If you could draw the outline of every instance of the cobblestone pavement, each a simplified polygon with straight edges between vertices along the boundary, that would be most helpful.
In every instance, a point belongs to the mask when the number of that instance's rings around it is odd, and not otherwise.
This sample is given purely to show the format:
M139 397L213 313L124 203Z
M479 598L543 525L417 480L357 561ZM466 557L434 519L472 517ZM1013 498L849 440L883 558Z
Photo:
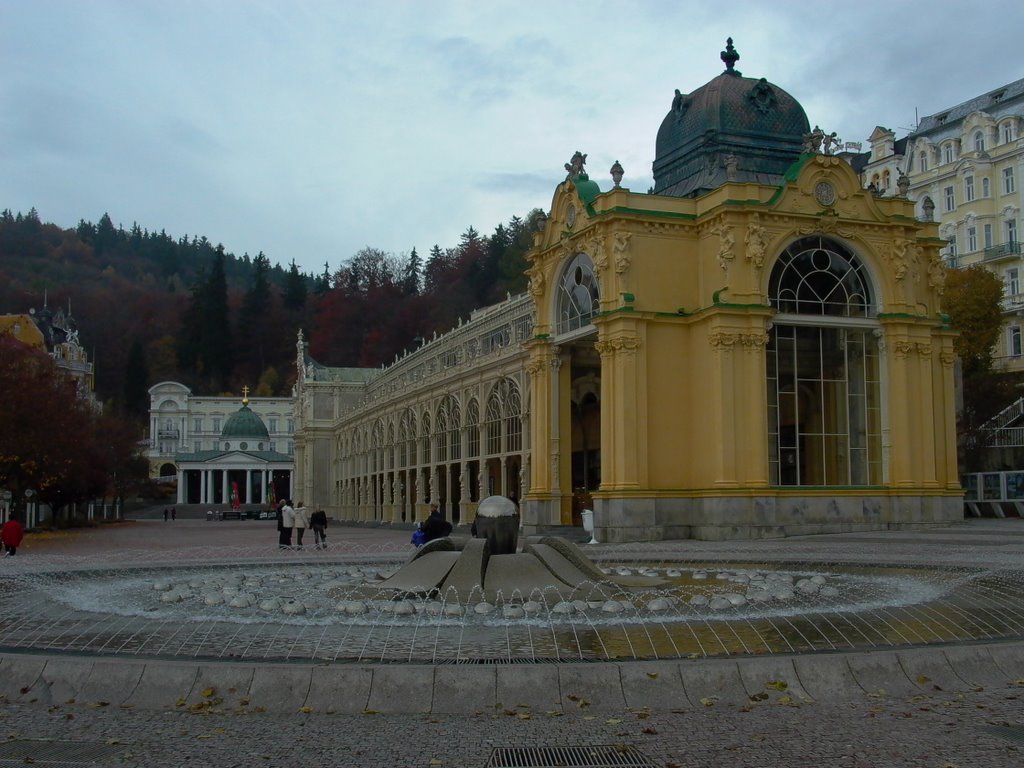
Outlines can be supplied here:
M0 734L4 740L43 739L96 742L110 746L112 756L101 764L159 767L198 764L213 766L361 766L487 766L494 749L537 747L555 748L618 745L633 747L655 766L719 766L761 768L765 766L869 768L1009 768L1024 765L1024 717L1020 714L1024 687L1010 687L955 696L938 692L905 700L869 699L831 703L826 701L795 707L757 704L660 712L626 711L558 716L520 710L475 716L349 716L162 712L115 709L78 704L43 707L8 703L0 717Z
M75 742L99 744L110 752L95 765L174 766L197 764L212 766L488 766L496 749L618 747L623 758L632 747L649 762L606 762L593 765L708 766L808 766L949 768L1024 766L1024 667L1016 681L960 692L931 689L912 697L861 694L798 704L778 698L738 705L687 706L681 709L538 712L522 707L473 715L352 715L218 711L216 707L160 711L115 707L98 702L75 701L51 705L5 702L0 714L0 766L27 764L25 758L13 759L19 748L35 751L34 765L83 764L42 760L48 746L72 748ZM667 551L681 556L788 557L825 562L931 562L1020 565L1024 562L1024 520L979 521L939 531L867 533L754 542L681 542L622 546L621 550ZM215 556L218 547L241 547L277 556L273 523L182 521L130 523L78 532L29 536L18 559L75 557L102 562L117 558L120 551L149 552L154 556ZM408 530L332 526L329 534L357 549L400 551L408 542ZM495 765L539 766L539 761Z

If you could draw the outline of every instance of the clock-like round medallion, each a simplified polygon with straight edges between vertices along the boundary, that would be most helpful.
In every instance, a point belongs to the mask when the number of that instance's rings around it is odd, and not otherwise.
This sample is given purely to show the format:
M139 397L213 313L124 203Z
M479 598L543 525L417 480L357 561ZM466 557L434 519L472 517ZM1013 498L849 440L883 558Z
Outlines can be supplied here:
M836 193L832 184L826 181L821 181L815 186L814 193L815 199L821 204L827 206L831 206L835 203L836 197Z
M573 228L576 220L576 209L574 205L570 204L567 209L566 214L566 222L569 229Z

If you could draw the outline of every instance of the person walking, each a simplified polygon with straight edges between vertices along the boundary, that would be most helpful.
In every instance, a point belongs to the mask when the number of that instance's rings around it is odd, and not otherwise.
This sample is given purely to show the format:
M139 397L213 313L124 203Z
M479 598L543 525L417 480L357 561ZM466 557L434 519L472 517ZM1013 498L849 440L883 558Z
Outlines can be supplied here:
M176 508L172 506L171 511L171 520L174 521L176 520Z
M292 533L295 517L293 508L291 504L290 500L283 500L281 508L281 530L279 544L281 549L291 549Z
M24 534L24 528L18 519L11 517L0 529L0 542L2 542L5 552L5 556L15 556L17 547L21 544Z
M168 508L164 508L163 513L163 519L165 523L168 521L169 516L169 512Z
M303 536L310 523L308 512L300 501L293 511L293 525L296 539L295 544L297 549L302 549L303 545Z
M319 509L310 516L310 524L313 530L315 542L315 549L327 549L326 538L327 517L324 510Z

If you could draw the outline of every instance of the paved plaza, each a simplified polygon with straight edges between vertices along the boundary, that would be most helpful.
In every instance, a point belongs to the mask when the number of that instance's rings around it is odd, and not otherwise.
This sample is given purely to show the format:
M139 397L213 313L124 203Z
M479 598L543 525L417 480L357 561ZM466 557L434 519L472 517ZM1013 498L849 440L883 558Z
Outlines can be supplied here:
M565 664L536 663L485 665L279 663L144 658L114 654L49 653L37 647L0 647L0 765L34 765L243 766L654 766L923 766L939 768L1024 766L1024 636L1011 634L998 640L946 642L848 652ZM973 520L961 526L921 532L879 532L748 542L670 542L592 547L591 553L637 558L652 555L676 560L783 561L1019 570L1024 564L1024 520ZM0 560L0 589L7 593L37 571L180 562L182 571L199 562L282 562L272 522L181 520L166 523L158 519L28 537L15 559ZM284 553L304 567L350 554L408 554L409 530L331 526L331 551ZM1024 623L1024 595L1011 595L1022 607L1009 621Z

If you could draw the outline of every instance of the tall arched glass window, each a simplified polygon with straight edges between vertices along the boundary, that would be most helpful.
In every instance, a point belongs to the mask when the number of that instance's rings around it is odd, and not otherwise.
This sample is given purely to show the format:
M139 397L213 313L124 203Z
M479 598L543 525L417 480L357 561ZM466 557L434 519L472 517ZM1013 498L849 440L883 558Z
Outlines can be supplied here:
M571 332L590 325L594 314L599 308L599 288L592 261L586 253L577 253L565 266L559 284L557 299L557 318L556 333L561 334Z
M769 434L769 471L772 484L784 486L861 486L882 484L882 417L877 306L870 278L860 259L839 242L816 236L795 241L782 253L773 268L769 283L769 301L777 312L770 329L766 363Z
M973 137L974 149L977 152L981 152L985 151L985 139L983 131L976 131Z

